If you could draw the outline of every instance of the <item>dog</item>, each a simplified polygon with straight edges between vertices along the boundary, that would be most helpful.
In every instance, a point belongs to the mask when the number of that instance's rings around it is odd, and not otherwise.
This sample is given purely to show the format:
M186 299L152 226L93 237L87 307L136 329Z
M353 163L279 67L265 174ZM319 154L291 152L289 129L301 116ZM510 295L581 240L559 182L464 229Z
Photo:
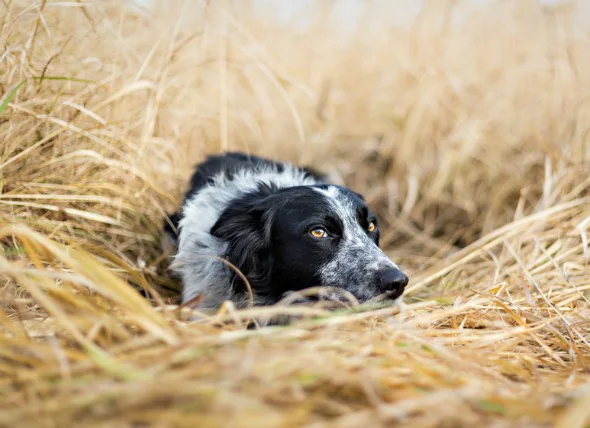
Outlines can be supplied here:
M236 152L210 156L197 166L180 210L169 217L164 229L175 238L176 250L170 268L181 278L183 303L199 300L201 309L214 309L230 299L237 308L250 304L272 305L289 295L311 287L341 289L361 302L383 295L392 300L400 298L409 279L379 248L380 233L378 220L361 195L341 186L329 183L326 177L312 169Z

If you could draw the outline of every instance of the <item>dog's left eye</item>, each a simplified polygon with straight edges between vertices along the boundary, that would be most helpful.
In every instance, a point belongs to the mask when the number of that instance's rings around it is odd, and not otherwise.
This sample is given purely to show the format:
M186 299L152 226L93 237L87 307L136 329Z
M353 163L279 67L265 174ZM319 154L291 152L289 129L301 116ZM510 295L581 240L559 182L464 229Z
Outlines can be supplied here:
M368 229L367 229L370 233L375 231L376 230L376 226L375 222L371 221L369 224Z
M309 232L312 237L317 238L326 238L328 235L327 231L323 228L319 227L315 227L317 228L314 228Z

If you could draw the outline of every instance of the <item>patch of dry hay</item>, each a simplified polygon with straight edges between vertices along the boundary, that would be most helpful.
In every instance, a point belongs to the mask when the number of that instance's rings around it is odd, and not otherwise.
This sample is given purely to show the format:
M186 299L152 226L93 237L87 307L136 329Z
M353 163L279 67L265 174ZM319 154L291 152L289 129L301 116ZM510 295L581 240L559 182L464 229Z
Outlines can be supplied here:
M342 39L326 17L333 3L322 2L306 33L270 24L244 4L163 3L152 12L111 3L5 1L0 7L0 91L0 236L3 252L0 256L0 426L376 426L394 423L416 426L516 424L582 427L590 422L590 283L588 231L590 227L590 152L589 133L590 49L586 24L574 7L543 7L535 2L500 2L457 21L459 6L432 1L410 29L393 29L380 20L396 8L370 3L357 33ZM191 311L174 307L176 284L167 274L158 236L163 214L175 207L192 165L206 153L232 148L313 164L365 194L384 220L386 250L412 274L406 306L329 310L318 307L263 308L235 312L230 306L200 322L186 322ZM280 311L301 317L293 326L245 329L250 319ZM151 292L153 306L133 289Z

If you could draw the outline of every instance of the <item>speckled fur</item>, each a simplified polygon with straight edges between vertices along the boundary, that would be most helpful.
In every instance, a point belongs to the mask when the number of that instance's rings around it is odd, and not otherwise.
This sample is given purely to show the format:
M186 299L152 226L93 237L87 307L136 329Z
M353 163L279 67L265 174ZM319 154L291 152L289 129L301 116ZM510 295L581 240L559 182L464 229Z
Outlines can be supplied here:
M321 274L323 285L342 288L352 293L360 300L368 299L373 297L365 283L365 279L378 270L389 267L397 267L369 237L366 232L356 220L349 195L343 192L339 186L330 186L326 189L316 189L328 198L334 210L344 222L344 236L339 249L334 258L321 269Z

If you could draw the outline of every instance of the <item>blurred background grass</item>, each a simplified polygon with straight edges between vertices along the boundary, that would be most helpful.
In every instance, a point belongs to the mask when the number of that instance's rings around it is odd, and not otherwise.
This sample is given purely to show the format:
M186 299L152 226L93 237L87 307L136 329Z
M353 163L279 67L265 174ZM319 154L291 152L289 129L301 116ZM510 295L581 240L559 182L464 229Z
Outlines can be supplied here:
M590 50L588 6L585 2L352 1L78 2L13 0L0 5L0 219L3 254L0 258L0 320L4 333L0 340L0 424L58 426L206 425L261 426L390 424L463 425L478 423L584 426L588 417L589 312L590 142ZM298 309L305 319L288 329L243 330L255 312L227 310L203 323L191 323L176 307L178 283L171 279L159 239L164 214L176 209L193 166L208 153L232 149L312 165L365 195L384 223L383 247L412 276L406 306L351 314ZM149 292L151 306L133 288Z

